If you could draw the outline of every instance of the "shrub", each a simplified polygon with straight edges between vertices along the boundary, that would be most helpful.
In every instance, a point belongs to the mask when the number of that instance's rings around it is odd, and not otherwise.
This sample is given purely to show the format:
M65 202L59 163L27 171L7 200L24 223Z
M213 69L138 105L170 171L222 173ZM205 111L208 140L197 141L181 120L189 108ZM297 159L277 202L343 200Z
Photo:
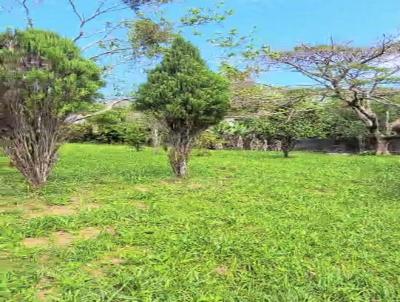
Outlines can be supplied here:
M222 139L216 134L210 131L206 131L200 135L196 142L196 147L198 148L215 150L220 148L218 147L224 144L224 140Z

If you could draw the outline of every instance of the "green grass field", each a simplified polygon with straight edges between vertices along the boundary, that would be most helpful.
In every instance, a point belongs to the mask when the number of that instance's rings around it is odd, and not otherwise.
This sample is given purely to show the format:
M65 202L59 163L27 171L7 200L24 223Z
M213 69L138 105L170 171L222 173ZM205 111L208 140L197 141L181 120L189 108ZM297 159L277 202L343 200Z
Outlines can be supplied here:
M47 187L40 192L30 192L22 178L13 168L9 168L5 157L0 157L0 278L0 301L11 301L246 301L400 301L400 157L349 156L295 153L291 159L284 159L276 153L220 151L212 152L210 156L193 156L191 163L191 178L177 182L172 176L163 152L156 154L151 150L136 152L124 146L67 145L62 148L60 161Z

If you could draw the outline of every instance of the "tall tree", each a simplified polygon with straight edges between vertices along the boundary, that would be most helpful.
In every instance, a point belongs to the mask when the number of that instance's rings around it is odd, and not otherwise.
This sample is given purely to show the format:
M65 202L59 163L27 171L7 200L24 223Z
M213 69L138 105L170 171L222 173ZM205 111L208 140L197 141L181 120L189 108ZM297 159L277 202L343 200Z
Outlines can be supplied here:
M161 120L168 131L169 156L170 164L176 176L183 177L187 175L188 168L187 164L192 146L196 138L206 129L222 120L229 107L229 90L227 81L219 75L211 71L201 57L198 49L179 36L174 41L160 64L148 74L148 81L138 89L136 104L138 109L151 112Z
M333 42L329 45L314 46L302 45L289 52L273 53L268 52L265 58L268 63L277 64L288 67L292 70L300 73L313 80L327 91L329 95L342 101L356 113L376 142L376 154L389 154L388 146L393 136L392 129L387 129L380 123L380 119L372 104L375 102L390 103L389 99L395 90L388 88L394 88L400 84L399 72L400 46L396 38L384 37L376 46L361 48L352 46L348 44L338 44Z
M9 31L0 35L0 116L7 116L8 123L14 125L0 136L1 142L6 145L5 149L14 164L32 186L37 187L42 186L46 181L57 159L57 152L63 139L63 132L67 116L80 108L83 103L92 101L97 94L98 89L103 85L101 78L101 71L93 62L83 58L79 50L72 41L65 39L54 33L37 30Z

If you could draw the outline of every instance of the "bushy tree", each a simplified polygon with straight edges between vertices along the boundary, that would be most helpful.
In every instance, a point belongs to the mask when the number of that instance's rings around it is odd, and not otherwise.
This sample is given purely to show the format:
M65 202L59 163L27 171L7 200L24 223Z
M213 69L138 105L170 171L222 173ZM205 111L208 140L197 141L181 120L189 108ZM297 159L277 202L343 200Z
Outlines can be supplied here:
M79 49L70 40L65 39L54 33L38 30L28 30L26 31L10 31L0 34L0 92L1 116L7 117L8 123L14 126L7 129L0 138L1 142L6 145L5 150L16 167L25 177L32 186L39 187L45 183L57 159L57 152L63 139L66 117L73 112L77 111L83 103L92 101L103 84L101 80L101 70L91 61L87 60L82 57Z
M213 149L213 150L222 148L223 146L224 140L219 137L220 136L211 129L202 133L199 137L196 142L196 147L202 149Z
M145 144L147 140L148 134L147 136L147 131L140 125L137 123L129 123L125 129L124 136L124 142L129 145L136 149L136 151L140 151Z
M255 120L254 127L258 133L262 133L267 139L272 139L279 140L281 144L281 149L285 158L289 157L289 152L293 150L298 140L306 138L324 136L326 132L327 123L327 117L323 107L319 104L312 100L308 99L307 91L295 89L287 91L283 98L278 102L274 106L268 114Z
M90 125L90 131L92 135L91 140L98 143L112 144L115 143L123 143L124 141L126 125L127 125L126 118L127 113L126 110L120 109L115 109L104 113L100 115L95 116L88 119L86 124Z
M196 138L206 129L222 120L229 107L229 90L227 81L219 75L211 71L201 57L198 49L179 36L174 41L170 49L166 54L160 64L148 74L148 81L139 88L136 104L139 110L150 111L162 121L168 131L169 156L170 164L176 176L183 177L187 175L187 164L192 146Z

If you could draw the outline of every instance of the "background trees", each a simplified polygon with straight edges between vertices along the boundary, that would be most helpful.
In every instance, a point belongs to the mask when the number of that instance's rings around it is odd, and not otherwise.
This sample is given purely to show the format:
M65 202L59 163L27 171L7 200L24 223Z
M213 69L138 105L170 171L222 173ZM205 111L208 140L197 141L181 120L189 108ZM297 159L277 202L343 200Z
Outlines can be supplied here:
M333 42L329 45L314 46L302 45L289 52L275 53L266 55L266 60L270 63L276 63L281 66L285 66L310 78L326 90L329 95L342 101L355 112L370 134L376 140L376 154L388 154L388 144L393 137L391 128L386 127L391 123L382 124L382 119L372 104L380 103L391 104L390 97L398 91L392 90L400 84L399 75L400 70L399 59L399 44L397 39L385 37L375 46L365 48L353 47L347 44L338 44Z
M235 96L232 101L232 105L229 114L232 114L231 118L224 122L213 128L215 133L223 140L226 146L237 149L280 150L284 152L285 157L289 157L289 152L294 148L298 140L308 138L323 137L327 134L331 127L331 116L328 111L327 103L320 103L315 90L307 89L289 89L273 87L268 87L253 83L244 90L239 90L243 93L242 97L238 98L238 92L234 93Z
M71 125L68 130L68 141L78 143L87 142L91 143L114 144L127 144L132 146L138 150L150 140L151 133L151 124L147 121L146 117L136 112L132 112L129 108L116 108L97 115L95 115L80 122ZM97 110L99 106L95 106Z
M141 86L137 94L136 104L138 109L151 112L162 121L168 132L167 140L170 147L169 156L170 164L176 176L183 177L187 175L187 163L192 146L196 137L210 126L221 121L229 107L228 83L220 76L209 70L196 48L179 36L173 43L171 48L166 54L162 62L153 70L149 72L147 83Z
M285 103L278 103L268 117L262 117L256 120L256 129L265 137L270 140L273 139L280 141L282 151L285 158L289 157L289 152L293 150L298 140L313 137L323 137L327 125L322 106L319 105L307 99L301 99L297 100L291 100Z
M0 139L6 146L6 152L19 171L23 174L32 186L37 187L45 183L57 159L57 151L63 139L65 120L69 114L79 109L82 104L93 101L99 88L103 85L100 77L101 71L94 63L85 59L81 56L80 51L70 40L62 38L54 33L37 30L28 30L26 31L10 31L0 35L0 83L2 116L6 116L13 123L13 128L4 133Z

